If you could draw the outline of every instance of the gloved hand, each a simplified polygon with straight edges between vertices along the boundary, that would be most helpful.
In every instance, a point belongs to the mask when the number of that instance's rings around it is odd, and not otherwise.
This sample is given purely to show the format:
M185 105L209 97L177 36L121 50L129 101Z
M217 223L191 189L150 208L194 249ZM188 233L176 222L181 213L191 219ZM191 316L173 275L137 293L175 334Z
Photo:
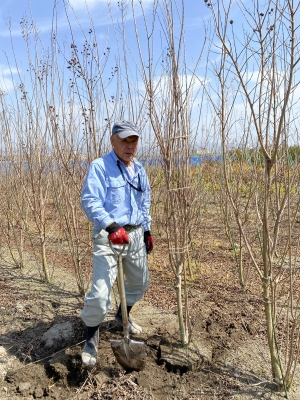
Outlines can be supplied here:
M146 251L148 255L153 249L154 242L150 231L145 231L144 234L144 242L146 246Z
M113 244L129 244L130 240L124 228L119 226L117 223L113 222L112 224L107 227L106 226L106 231L107 231L109 235L108 234L109 239L112 243Z

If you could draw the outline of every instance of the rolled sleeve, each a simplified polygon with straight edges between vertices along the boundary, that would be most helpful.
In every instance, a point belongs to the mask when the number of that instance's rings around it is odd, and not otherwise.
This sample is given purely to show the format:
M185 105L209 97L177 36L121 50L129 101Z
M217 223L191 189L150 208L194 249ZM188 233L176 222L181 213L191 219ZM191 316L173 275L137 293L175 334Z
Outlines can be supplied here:
M150 207L151 201L151 192L149 182L147 177L145 173L146 187L146 189L144 195L144 199L142 203L142 206L143 222L142 224L144 231L150 231L151 225Z

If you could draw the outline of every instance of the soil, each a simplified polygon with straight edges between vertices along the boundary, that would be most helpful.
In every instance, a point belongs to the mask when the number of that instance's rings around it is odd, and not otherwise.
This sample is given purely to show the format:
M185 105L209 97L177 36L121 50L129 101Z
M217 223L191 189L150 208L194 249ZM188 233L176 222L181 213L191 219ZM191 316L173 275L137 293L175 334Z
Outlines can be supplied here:
M7 262L0 266L0 399L153 399L157 400L170 399L284 399L285 393L277 391L277 386L272 380L260 283L245 258L246 289L242 290L238 282L234 257L224 238L222 240L212 232L201 245L201 250L193 268L193 276L189 278L188 296L190 308L189 326L191 334L190 346L181 347L178 327L174 278L166 266L167 252L165 243L155 236L156 248L149 257L151 276L151 285L144 297L132 310L132 318L144 328L142 334L131 338L144 342L147 356L145 368L141 371L127 372L116 362L109 340L122 338L122 333L114 322L115 304L100 327L100 344L97 364L90 368L82 367L80 355L84 340L84 327L79 317L83 304L83 299L77 295L76 282L73 272L65 268L53 270L53 285L45 284L30 259L22 271ZM63 335L46 346L44 334L57 327L71 330L71 335ZM299 368L289 395L289 399L300 399Z

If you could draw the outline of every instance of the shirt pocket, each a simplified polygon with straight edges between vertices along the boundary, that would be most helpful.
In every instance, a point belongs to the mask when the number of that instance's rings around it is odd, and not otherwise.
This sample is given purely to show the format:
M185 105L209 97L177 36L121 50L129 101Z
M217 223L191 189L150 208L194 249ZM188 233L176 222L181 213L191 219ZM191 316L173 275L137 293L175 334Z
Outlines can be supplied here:
M133 192L135 200L136 203L138 207L140 207L143 201L144 197L144 192L140 191L138 191L134 190Z
M119 204L125 200L125 187L126 183L124 180L116 179L110 179L106 181L107 186L107 190L106 201L112 204Z

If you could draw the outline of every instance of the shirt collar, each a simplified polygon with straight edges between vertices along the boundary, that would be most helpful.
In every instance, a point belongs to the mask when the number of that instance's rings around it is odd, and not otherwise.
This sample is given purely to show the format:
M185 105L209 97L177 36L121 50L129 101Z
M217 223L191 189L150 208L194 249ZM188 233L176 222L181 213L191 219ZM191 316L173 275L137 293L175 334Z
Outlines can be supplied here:
M115 162L116 164L119 159L113 149L110 153L110 154ZM133 158L132 161L136 167L137 166L139 168L143 167L142 166L142 164L135 158ZM120 162L122 163L121 159Z

